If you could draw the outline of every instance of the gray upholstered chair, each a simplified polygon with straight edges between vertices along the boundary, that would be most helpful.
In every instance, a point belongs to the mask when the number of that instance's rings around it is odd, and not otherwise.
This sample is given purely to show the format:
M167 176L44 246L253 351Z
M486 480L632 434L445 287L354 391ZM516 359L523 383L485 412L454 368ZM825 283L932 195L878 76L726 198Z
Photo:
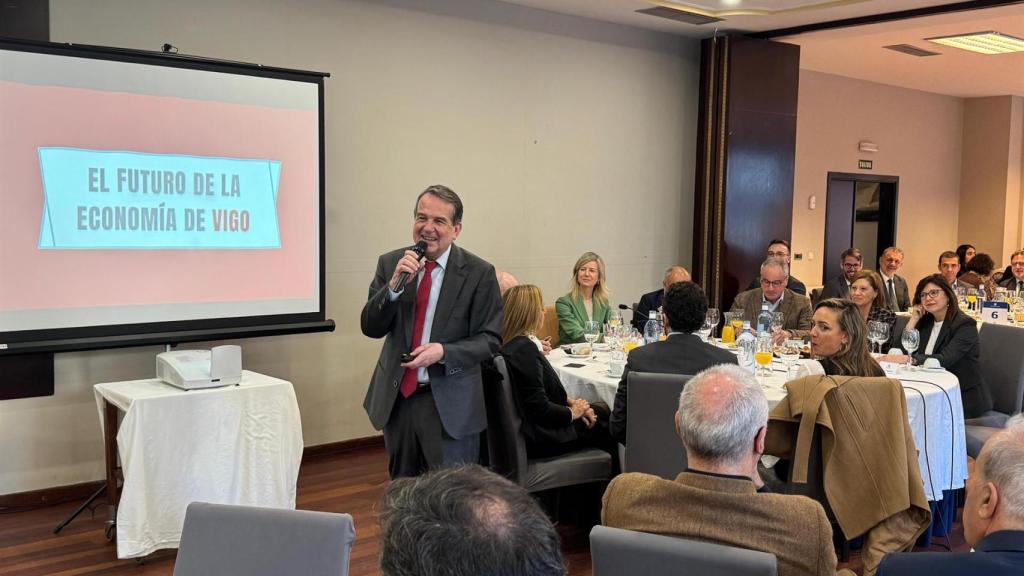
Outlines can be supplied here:
M674 416L678 408L680 392L692 376L685 375L631 372L627 376L628 381L627 400L627 431L626 466L628 472L643 472L671 480L688 467L685 450L675 428Z
M594 526L590 534L591 552L594 576L681 576L689 574L703 576L775 576L777 572L777 558L772 554L717 544L600 526Z
M1010 416L1021 412L1024 398L1024 330L1018 327L984 323L979 334L981 355L980 362L983 376L993 399L993 409L979 417L966 420L966 441L968 454L976 458L985 442L995 433L1003 427Z
M498 378L485 378L485 394L488 418L487 439L490 468L515 482L530 492L536 492L573 485L609 481L612 473L612 458L607 452L595 448L584 449L555 457L534 459L528 459L524 439L521 430L521 417L513 392L511 382L504 358L499 355L493 359Z
M173 572L173 576L280 576L292 574L311 576L344 576L348 574L350 553L355 537L352 517L347 514L212 504L193 501L187 508L180 546Z

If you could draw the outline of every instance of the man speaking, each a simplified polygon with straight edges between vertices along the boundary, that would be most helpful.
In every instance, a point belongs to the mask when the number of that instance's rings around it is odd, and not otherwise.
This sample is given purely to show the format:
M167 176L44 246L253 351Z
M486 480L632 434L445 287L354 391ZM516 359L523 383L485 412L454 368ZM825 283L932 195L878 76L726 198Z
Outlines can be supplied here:
M443 185L433 185L419 194L414 212L413 239L417 247L393 251L379 257L378 264L361 317L361 330L367 337L386 337L363 406L376 430L382 429L389 458L389 473L392 478L417 475L427 470L453 464L477 462L479 452L479 433L487 427L480 364L498 352L502 327L502 305L493 265L452 244L462 230L463 203L456 193Z

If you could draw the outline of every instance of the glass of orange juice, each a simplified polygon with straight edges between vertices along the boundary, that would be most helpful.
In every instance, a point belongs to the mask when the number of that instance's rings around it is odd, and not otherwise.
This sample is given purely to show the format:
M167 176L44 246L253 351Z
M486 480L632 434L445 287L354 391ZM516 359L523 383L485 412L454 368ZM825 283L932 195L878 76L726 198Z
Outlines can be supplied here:
M754 359L758 366L758 371L765 380L770 376L770 369L767 367L771 364L773 353L773 342L770 335L763 335L758 337L755 342L754 355Z
M635 339L631 338L627 338L622 344L623 352L628 355L630 351L636 348L638 345Z

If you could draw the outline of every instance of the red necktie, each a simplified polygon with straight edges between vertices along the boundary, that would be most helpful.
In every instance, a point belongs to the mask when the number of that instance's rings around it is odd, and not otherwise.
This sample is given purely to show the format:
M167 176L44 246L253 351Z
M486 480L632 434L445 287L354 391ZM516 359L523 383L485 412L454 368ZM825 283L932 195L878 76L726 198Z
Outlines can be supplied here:
M414 309L415 316L413 330L411 347L414 349L419 346L422 338L426 310L428 306L432 282L432 272L439 264L428 260L425 264L425 270L418 287ZM403 376L400 388L401 395L407 398L415 392L418 386L417 369L413 368L407 368Z

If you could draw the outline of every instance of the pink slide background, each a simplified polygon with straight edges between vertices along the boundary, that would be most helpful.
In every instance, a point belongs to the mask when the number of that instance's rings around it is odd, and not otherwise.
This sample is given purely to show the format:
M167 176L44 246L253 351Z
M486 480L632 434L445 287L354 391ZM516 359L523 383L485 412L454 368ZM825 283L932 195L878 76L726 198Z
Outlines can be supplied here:
M0 310L7 310L307 298L312 297L316 289L315 258L319 237L314 233L318 211L317 158L318 119L315 112L131 94L0 82L4 100L0 113L0 175L4 191L0 202ZM278 214L282 248L272 250L39 250L37 244L44 199L36 147L60 147L275 160L282 162L278 200Z

